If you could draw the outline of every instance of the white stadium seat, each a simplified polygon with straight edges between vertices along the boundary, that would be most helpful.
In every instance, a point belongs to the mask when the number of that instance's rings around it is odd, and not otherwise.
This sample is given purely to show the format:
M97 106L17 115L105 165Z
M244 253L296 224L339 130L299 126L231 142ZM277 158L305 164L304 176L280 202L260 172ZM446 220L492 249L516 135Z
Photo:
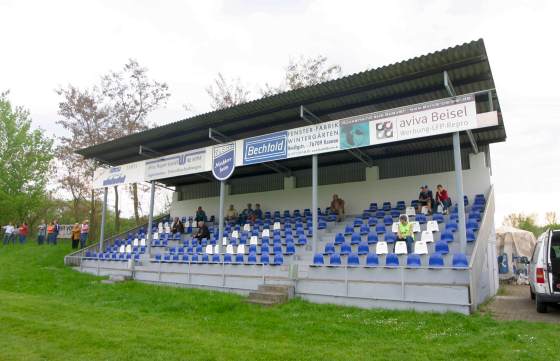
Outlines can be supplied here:
M138 238L136 238L133 240L133 244L132 245L136 247L139 245L139 241Z
M428 254L428 250L427 245L425 241L416 241L414 247L414 253L419 255L423 255Z
M423 206L421 209L421 213L425 215L428 215L429 211L428 207L427 206Z
M227 237L223 237L222 240L222 245L225 246L228 244L228 240Z
M427 243L432 242L434 242L433 233L429 231L423 231L421 237L421 241L423 241Z
M262 231L262 235L260 236L265 237L270 237L270 234L269 229L265 229Z
M146 240L147 239L143 238L140 240L140 244L138 244L142 247L145 247L146 245Z
M250 224L246 224L243 226L243 230L247 232L251 231L251 227Z
M207 245L205 249L205 253L207 254L211 254L209 255L213 254L213 246L211 245Z
M229 244L230 245L227 245L226 249L226 253L229 254L234 254L233 245Z
M125 251L125 245L121 245L119 248L119 253L124 253Z
M380 241L379 243L378 241L376 248L376 252L378 255L387 254L388 252L388 247L386 242L384 241Z
M245 246L246 245L242 244L237 247L237 254L245 254Z
M414 233L418 233L422 231L421 230L420 223L418 222L411 222L412 226L412 229Z
M402 241L397 241L395 244L395 251L394 253L398 255L403 254L407 254L407 247L406 242Z
M219 254L220 252L220 247L219 245L215 245L214 248L214 254Z
M432 232L439 232L439 226L437 222L432 220L427 222L427 231Z
M239 237L239 232L236 230L234 230L231 235L231 238L238 239Z
M414 216L416 215L416 211L414 207L410 207L410 206L406 208L406 212L405 212L407 216L412 217L410 216Z
M273 230L280 230L281 228L281 226L280 222L274 222L273 226Z
M128 253L132 253L132 246L129 244L128 244L125 249L125 252Z
M399 226L399 222L393 222L392 227L392 232L394 233L398 233Z
M257 245L258 243L258 237L256 236L251 236L250 241L250 245Z
M159 239L159 234L160 233L156 232L154 234L153 232L152 239Z
M167 234L171 233L171 228L168 226L164 227L165 229L165 233L169 233Z

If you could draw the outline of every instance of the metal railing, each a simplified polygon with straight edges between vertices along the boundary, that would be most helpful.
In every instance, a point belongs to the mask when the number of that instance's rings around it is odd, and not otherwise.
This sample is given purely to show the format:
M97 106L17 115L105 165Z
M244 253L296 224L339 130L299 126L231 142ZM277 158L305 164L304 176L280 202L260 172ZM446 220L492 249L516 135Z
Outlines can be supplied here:
M483 269L483 263L487 260L488 246L489 239L493 231L494 225L494 220L493 220L495 208L494 192L494 188L492 185L486 197L487 200L483 217L480 226L477 237L471 257L469 267L471 271L470 276L469 289L470 296L471 312L475 312L478 305L478 291Z
M76 251L72 252L64 257L64 264L68 266L80 266L82 258L85 257L86 252L99 252L99 241ZM110 237L106 238L103 242L104 247L112 246L117 238L122 238L126 236L130 233L135 233L142 228L147 229L148 223L142 224ZM167 214L152 220L157 223L168 217L171 215Z

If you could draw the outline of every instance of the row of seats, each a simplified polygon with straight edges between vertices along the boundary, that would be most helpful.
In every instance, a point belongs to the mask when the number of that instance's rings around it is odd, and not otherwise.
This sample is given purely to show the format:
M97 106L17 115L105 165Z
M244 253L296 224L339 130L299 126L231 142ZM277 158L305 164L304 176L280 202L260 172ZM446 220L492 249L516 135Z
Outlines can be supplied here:
M414 242L414 249L413 253L420 254L429 254L428 246L428 242L421 240ZM379 255L389 253L389 242L382 241L375 244L375 253ZM438 241L434 243L434 251L444 254L449 253L449 244L444 241ZM413 252L408 252L406 242L402 241L394 242L394 253L403 254L411 253ZM370 253L373 247L364 242L357 245L357 255L364 255ZM342 255L347 255L354 252L351 244L345 243L341 243L338 253ZM337 253L337 246L332 243L326 243L324 249L323 254L328 255Z
M137 253L127 253L111 252L99 253L87 251L84 258L89 259L102 260L111 261L127 261L132 259L136 261L140 261L141 254Z
M236 247L229 245L225 248L225 254L240 254L253 253L281 253L287 255L292 255L296 253L296 247L294 243L288 243L285 247L280 244L275 244L271 246L264 244L260 246L254 245L250 245L249 247L245 247L245 245L240 245ZM198 253L200 254L205 253L210 254L221 253L221 249L219 245L208 245L204 247L200 245L195 247L171 247L167 250L169 254L193 254Z
M244 254L239 254L234 255L230 254L212 254L212 255L205 253L201 254L195 253L191 255L187 254L180 255L178 254L164 254L166 255L156 254L154 261L156 262L169 263L186 263L221 264L249 264L253 265L258 264L269 265L281 265L285 262L282 253L276 253L271 259L271 255L267 253L262 253L257 261L257 253L250 253L246 258Z
M400 200L396 202L396 206L393 208L391 202L387 201L382 202L382 206L379 208L377 202L370 203L369 207L366 211L375 211L380 210L387 211L391 211L392 209L405 210L407 206L404 200ZM473 206L476 208L484 207L486 202L484 194L476 194L474 198ZM419 201L415 199L410 202L410 207L417 208L419 203ZM465 194L464 199L464 205L467 206L469 205L469 201L467 196Z
M451 267L456 268L468 268L468 261L466 255L460 253L456 253L452 255ZM428 262L428 266L436 268L441 267L445 267L444 254L437 252L429 256ZM411 268L422 267L422 258L417 254L408 254L406 261L406 266ZM385 258L385 266L390 267L398 267L400 264L398 255L394 253L388 253ZM365 267L376 267L380 266L378 254L368 253L365 262ZM348 255L346 262L346 266L361 266L359 254L352 253ZM328 266L342 266L342 259L340 254L335 253L330 255ZM313 266L326 266L323 254L314 254Z

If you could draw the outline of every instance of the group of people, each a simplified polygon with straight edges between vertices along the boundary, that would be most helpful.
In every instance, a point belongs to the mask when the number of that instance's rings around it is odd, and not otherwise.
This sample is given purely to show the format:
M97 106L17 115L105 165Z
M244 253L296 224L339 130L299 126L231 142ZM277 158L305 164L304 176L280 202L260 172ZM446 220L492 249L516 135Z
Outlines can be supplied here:
M40 223L37 228L37 245L48 244L56 245L60 232L60 225L56 219L48 223L43 220ZM14 225L11 221L8 224L2 227L4 231L3 242L4 245L15 244L18 239L20 244L25 244L30 232L28 224L24 222L20 225ZM75 223L71 231L72 248L75 249L85 247L88 239L89 229L89 224L88 220L85 220L81 223Z
M241 224L248 223L252 223L259 219L263 219L263 212L259 203L255 203L255 208L252 208L252 204L248 203L246 208L239 214L232 203L226 213L225 218L228 223L236 223Z
M446 214L448 213L448 209L451 207L452 203L451 199L448 194L447 190L439 183L436 188L436 195L434 199L433 192L429 189L428 185L424 185L420 187L420 191L418 201L417 212L421 212L424 210L429 214L440 211L441 213Z

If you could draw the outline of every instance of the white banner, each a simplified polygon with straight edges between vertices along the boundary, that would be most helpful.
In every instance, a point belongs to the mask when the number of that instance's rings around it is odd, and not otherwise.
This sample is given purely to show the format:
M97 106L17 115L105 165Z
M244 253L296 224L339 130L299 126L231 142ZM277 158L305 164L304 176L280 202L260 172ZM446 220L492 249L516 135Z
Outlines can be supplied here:
M140 161L138 162L131 163L120 166L108 168L98 168L94 173L93 186L95 189L126 184L144 182L144 173L145 161Z
M145 181L149 181L154 180L174 177L184 175L198 173L211 170L206 163L207 154L211 154L211 148L203 148L195 150L179 153L145 161Z
M287 139L288 145L287 154L287 158L291 158L308 155L322 153L339 150L339 121L335 120L318 124L287 130Z

